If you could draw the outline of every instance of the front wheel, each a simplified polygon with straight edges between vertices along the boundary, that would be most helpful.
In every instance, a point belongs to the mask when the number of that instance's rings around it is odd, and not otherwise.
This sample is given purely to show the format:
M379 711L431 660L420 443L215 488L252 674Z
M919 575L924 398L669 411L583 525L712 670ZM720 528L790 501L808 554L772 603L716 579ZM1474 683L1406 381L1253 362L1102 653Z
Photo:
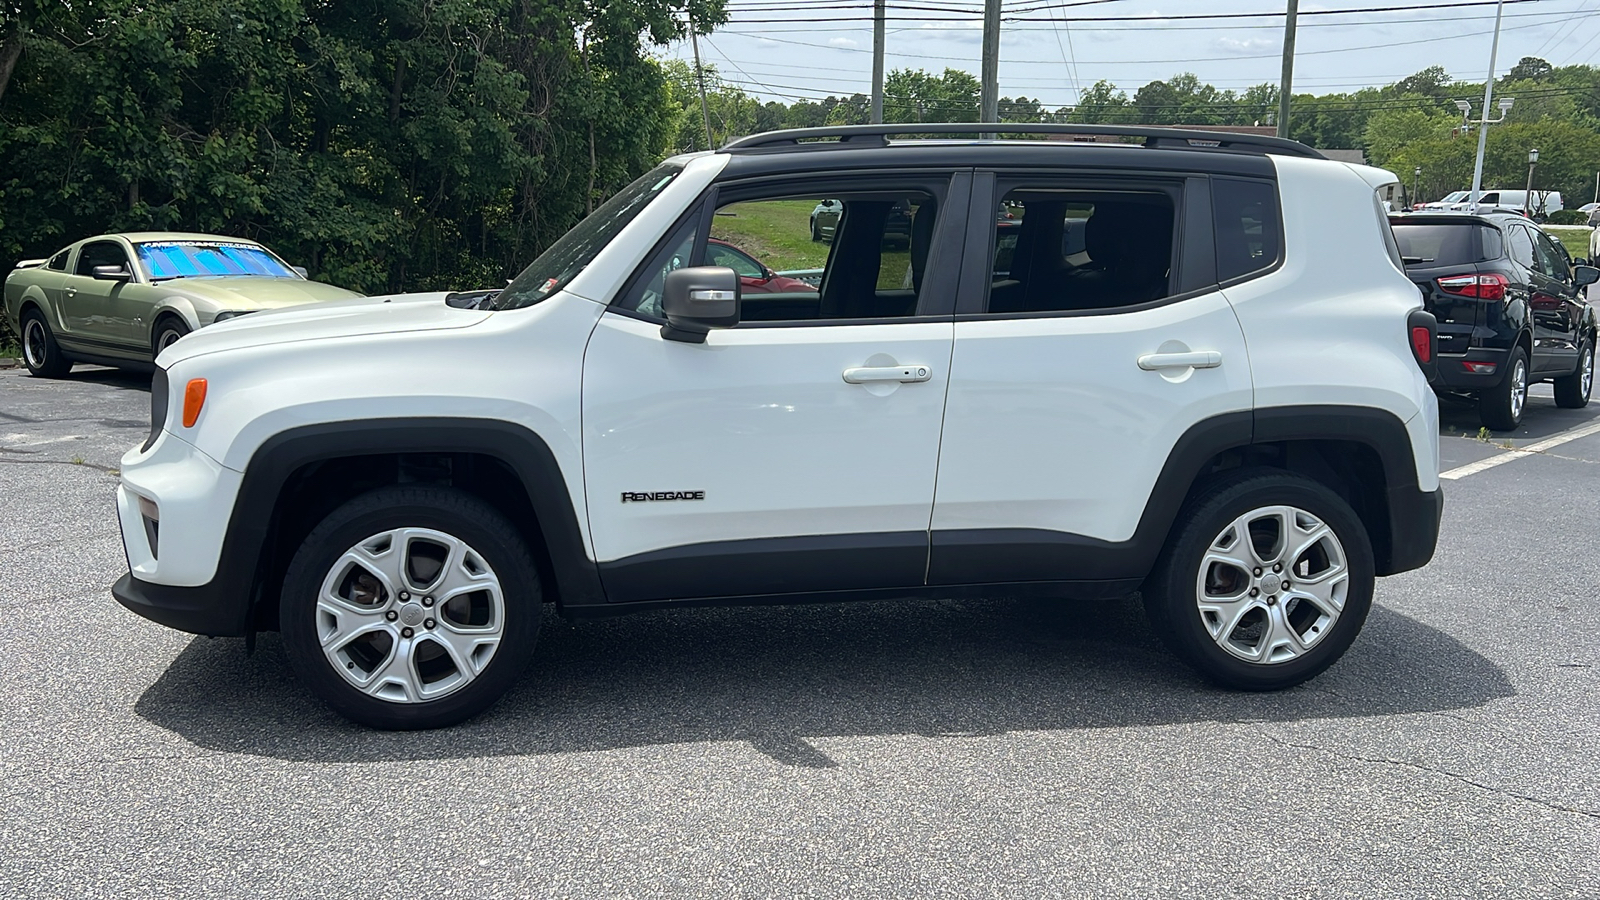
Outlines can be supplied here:
M1478 407L1480 418L1484 425L1492 430L1503 431L1514 430L1520 423L1526 404L1528 389L1528 358L1525 350L1520 345L1511 352L1506 364L1506 373L1500 384L1479 394Z
M189 333L190 329L186 323L180 319L169 316L160 320L155 329L152 344L153 356L159 356L161 352Z
M72 369L72 361L63 354L44 317L37 309L30 309L21 316L23 360L31 375L36 377L59 378L66 376Z
M373 491L339 507L309 533L288 568L280 601L280 620L286 651L297 674L333 709L355 722L382 729L422 729L453 725L487 708L513 684L531 655L540 625L540 586L536 567L515 526L476 496L438 486L393 486Z
M810 222L810 231L811 241L816 242L820 242L822 238L819 228L815 219L813 218Z
M1573 409L1584 408L1588 403L1592 394L1594 371L1595 349L1592 340L1580 347L1578 363L1573 373L1553 380L1555 399L1559 407Z
M1371 604L1376 569L1367 531L1347 503L1323 485L1295 475L1269 470L1246 470L1220 480L1189 502L1175 527L1173 538L1145 585L1144 600L1151 623L1168 647L1207 678L1225 687L1255 691L1276 690L1299 684L1324 671L1345 653L1361 629Z

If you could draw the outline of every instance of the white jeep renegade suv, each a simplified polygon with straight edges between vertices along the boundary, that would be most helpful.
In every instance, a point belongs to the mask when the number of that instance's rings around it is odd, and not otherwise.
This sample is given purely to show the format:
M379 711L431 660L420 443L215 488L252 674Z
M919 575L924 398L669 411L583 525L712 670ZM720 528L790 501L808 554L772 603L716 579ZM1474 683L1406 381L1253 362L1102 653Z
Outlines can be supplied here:
M504 290L359 300L243 317L187 336L159 355L149 440L123 458L118 503L130 570L112 590L123 605L164 625L213 636L279 629L299 676L341 714L378 728L453 724L493 703L530 660L545 601L570 617L687 604L1044 593L1064 599L1142 594L1152 622L1171 649L1215 682L1247 690L1283 688L1319 674L1352 645L1372 602L1375 577L1424 566L1434 550L1440 516L1432 320L1403 269L1375 190L1395 177L1271 138L1117 127L1004 126L1011 132L1117 134L1143 143L972 140L970 126L917 126L963 139L890 141L885 126L772 133L668 161L627 187L545 252ZM809 212L829 200L843 209L831 243L806 240ZM821 274L804 280L774 274L781 267Z

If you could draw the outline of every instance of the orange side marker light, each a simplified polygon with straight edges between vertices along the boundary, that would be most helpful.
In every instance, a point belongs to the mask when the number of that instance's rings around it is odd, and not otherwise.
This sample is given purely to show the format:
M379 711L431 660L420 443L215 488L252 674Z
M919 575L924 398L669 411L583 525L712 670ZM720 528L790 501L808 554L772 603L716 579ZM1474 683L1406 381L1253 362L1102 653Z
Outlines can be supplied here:
M198 419L207 395L207 379L198 378L188 381L185 391L184 400L183 423L185 427L193 427Z

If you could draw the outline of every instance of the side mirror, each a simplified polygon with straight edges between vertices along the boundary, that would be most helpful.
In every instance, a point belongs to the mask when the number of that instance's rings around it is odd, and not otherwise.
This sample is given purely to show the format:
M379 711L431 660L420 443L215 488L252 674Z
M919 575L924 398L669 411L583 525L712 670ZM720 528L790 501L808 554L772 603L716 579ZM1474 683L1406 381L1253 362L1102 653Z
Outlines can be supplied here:
M97 280L124 281L131 280L132 276L123 266L109 265L102 265L92 267L92 277Z
M1575 286L1582 287L1593 284L1600 280L1600 268L1590 265L1579 265L1575 267L1574 276Z
M692 343L703 343L710 329L737 325L740 320L740 280L735 270L727 267L702 266L677 269L666 274L663 286L662 310L668 321L660 330L664 339Z
M308 268L296 265L289 268L301 277L309 280Z

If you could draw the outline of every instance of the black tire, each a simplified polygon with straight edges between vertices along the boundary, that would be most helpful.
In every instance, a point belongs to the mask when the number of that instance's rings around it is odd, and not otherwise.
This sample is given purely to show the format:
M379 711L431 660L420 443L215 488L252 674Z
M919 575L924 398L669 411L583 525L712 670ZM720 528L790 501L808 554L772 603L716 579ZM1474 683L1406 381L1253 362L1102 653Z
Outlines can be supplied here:
M821 242L822 236L814 218L810 220L810 234L812 242Z
M286 651L297 675L334 710L357 723L380 729L409 730L451 726L483 711L508 690L523 671L536 643L541 617L541 588L536 566L516 527L483 500L452 488L419 485L382 487L341 505L312 530L295 555L286 573L280 603L280 622ZM476 676L461 675L465 683L434 699L384 699L363 691L338 671L319 641L319 628L338 627L317 608L323 585L345 554L377 535L399 528L423 528L442 533L464 543L476 557L498 581L503 608L498 643ZM365 620L384 629L389 650L344 651L351 657L364 655L382 657L362 671L375 682L402 639L391 632L410 622L415 638L406 645L416 652L405 672L422 683L421 666L453 665L441 652L445 646L423 630L448 617L447 603L413 597L401 606L403 582L384 614L386 593L380 586ZM408 543L403 558L408 573L416 563ZM439 562L438 585L447 576ZM390 626L376 621L393 613ZM356 647L359 637L340 647ZM349 589L360 597L360 584ZM352 659L345 668L357 671ZM465 598L472 608L474 594Z
M20 316L21 337L24 363L33 377L62 378L71 372L73 361L64 355L55 339L43 314L36 309L30 308Z
M167 346L191 332L189 326L180 318L168 314L158 320L152 332L152 357L158 356Z
M1528 356L1524 348L1516 346L1508 357L1500 384L1478 393L1478 411L1482 423L1491 430L1508 431L1517 428L1525 411L1529 378ZM1520 398L1516 383L1519 364L1521 368Z
M1592 340L1580 345L1578 363L1573 373L1552 380L1556 404L1562 408L1575 409L1584 408L1589 402L1593 387L1595 346Z
M1376 569L1367 530L1349 505L1335 493L1317 482L1274 469L1237 470L1211 483L1185 504L1166 547L1143 589L1144 603L1153 628L1172 652L1217 685L1237 690L1270 691L1294 686L1320 674L1341 657L1356 639L1371 606ZM1281 594L1266 595L1273 573L1268 562L1261 577L1228 567L1200 569L1204 558L1236 521L1254 511L1277 506L1293 507L1329 527L1345 561L1343 605L1329 623L1322 623L1317 602L1294 596L1278 582ZM1296 654L1278 661L1247 661L1221 645L1240 646L1230 639L1270 620L1273 611L1261 601L1264 596L1284 622L1294 627L1303 645L1288 648ZM1221 575L1234 570L1246 579L1233 582L1243 607L1253 607L1231 628L1201 609L1201 578L1204 573L1210 586L1214 571ZM1309 572L1310 565L1329 564L1328 546L1321 538L1298 558ZM1229 629L1229 634L1214 638L1209 625ZM1256 650L1262 653L1267 634L1261 635ZM1297 572L1296 561L1289 561L1286 572Z

